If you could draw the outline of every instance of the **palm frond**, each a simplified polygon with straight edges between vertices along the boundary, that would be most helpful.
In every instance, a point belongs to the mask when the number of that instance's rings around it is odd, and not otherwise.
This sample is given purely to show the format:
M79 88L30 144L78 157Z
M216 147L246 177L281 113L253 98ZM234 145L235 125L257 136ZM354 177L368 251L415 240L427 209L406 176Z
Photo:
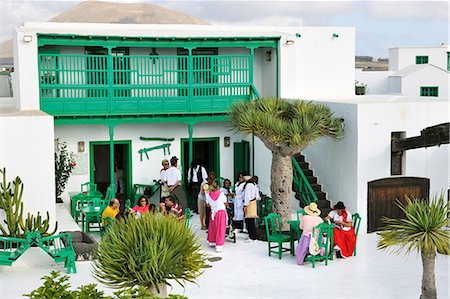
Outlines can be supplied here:
M448 217L450 210L449 202L445 200L442 193L439 198L435 197L431 199L429 203L422 199L412 198L406 198L406 205L397 200L396 205L405 213L406 219L395 219L383 217L382 221L385 225L379 235L381 237L377 245L378 249L384 250L394 246L399 246L394 251L398 253L405 249L407 254L413 251L421 251L430 252L437 251L445 254L450 255L450 231L445 228L449 221Z

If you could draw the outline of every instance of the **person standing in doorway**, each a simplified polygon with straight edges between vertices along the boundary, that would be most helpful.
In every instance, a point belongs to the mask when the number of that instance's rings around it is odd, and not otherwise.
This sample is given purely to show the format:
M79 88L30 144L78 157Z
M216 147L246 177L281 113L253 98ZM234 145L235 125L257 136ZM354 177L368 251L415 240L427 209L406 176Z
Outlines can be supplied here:
M178 158L174 155L170 160L171 167L165 171L164 176L164 181L169 188L168 189L170 196L174 197L177 201L183 210L184 209L188 208L187 198L183 189L181 185L181 171L177 168L178 164Z
M205 167L195 160L191 163L191 167L189 168L187 177L188 177L189 194L192 200L192 208L195 213L199 214L197 200L200 190L202 183L206 181L208 175Z

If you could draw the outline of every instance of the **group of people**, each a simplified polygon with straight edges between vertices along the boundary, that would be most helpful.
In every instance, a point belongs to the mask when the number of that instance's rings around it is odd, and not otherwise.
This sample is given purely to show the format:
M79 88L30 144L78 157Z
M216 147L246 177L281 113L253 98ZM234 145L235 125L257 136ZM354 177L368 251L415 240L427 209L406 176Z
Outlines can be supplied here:
M356 245L356 237L355 232L352 226L352 217L351 213L347 211L343 202L340 200L323 220L320 216L321 212L316 203L311 203L304 208L306 215L302 216L300 220L300 228L302 232L296 251L296 260L299 265L303 264L307 254L319 254L323 256L325 252L324 248L314 253L313 245L319 240L313 239L321 237L320 232L313 231L316 226L325 221L327 221L334 224L333 232L334 238L334 247L333 249L336 253L336 257L341 258L347 258L352 256Z

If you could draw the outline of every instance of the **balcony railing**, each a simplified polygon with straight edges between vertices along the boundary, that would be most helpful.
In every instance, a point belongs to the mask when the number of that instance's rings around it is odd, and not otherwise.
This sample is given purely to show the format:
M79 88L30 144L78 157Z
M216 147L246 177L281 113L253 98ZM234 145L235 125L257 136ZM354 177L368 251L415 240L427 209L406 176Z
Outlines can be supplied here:
M251 55L172 56L87 55L73 54L39 54L40 97L42 110L56 116L103 115L139 115L177 113L215 113L226 112L231 102L251 99L254 94L254 88L252 84L253 72L253 60Z

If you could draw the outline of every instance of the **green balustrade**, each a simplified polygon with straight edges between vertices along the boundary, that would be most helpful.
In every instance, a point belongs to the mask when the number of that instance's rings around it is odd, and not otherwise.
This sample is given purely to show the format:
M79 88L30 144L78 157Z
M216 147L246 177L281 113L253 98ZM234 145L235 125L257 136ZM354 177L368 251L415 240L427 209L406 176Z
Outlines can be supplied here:
M225 113L232 102L253 99L257 93L252 81L253 74L252 55L237 55L155 56L135 56L112 53L104 55L40 53L38 59L40 82L40 91L41 109L55 116L102 116L151 115L173 113L177 114L202 113Z
M293 170L293 180L295 188L298 190L297 193L300 194L301 200L307 205L308 205L312 202L317 202L318 198L302 170L295 158L293 156L292 160Z

